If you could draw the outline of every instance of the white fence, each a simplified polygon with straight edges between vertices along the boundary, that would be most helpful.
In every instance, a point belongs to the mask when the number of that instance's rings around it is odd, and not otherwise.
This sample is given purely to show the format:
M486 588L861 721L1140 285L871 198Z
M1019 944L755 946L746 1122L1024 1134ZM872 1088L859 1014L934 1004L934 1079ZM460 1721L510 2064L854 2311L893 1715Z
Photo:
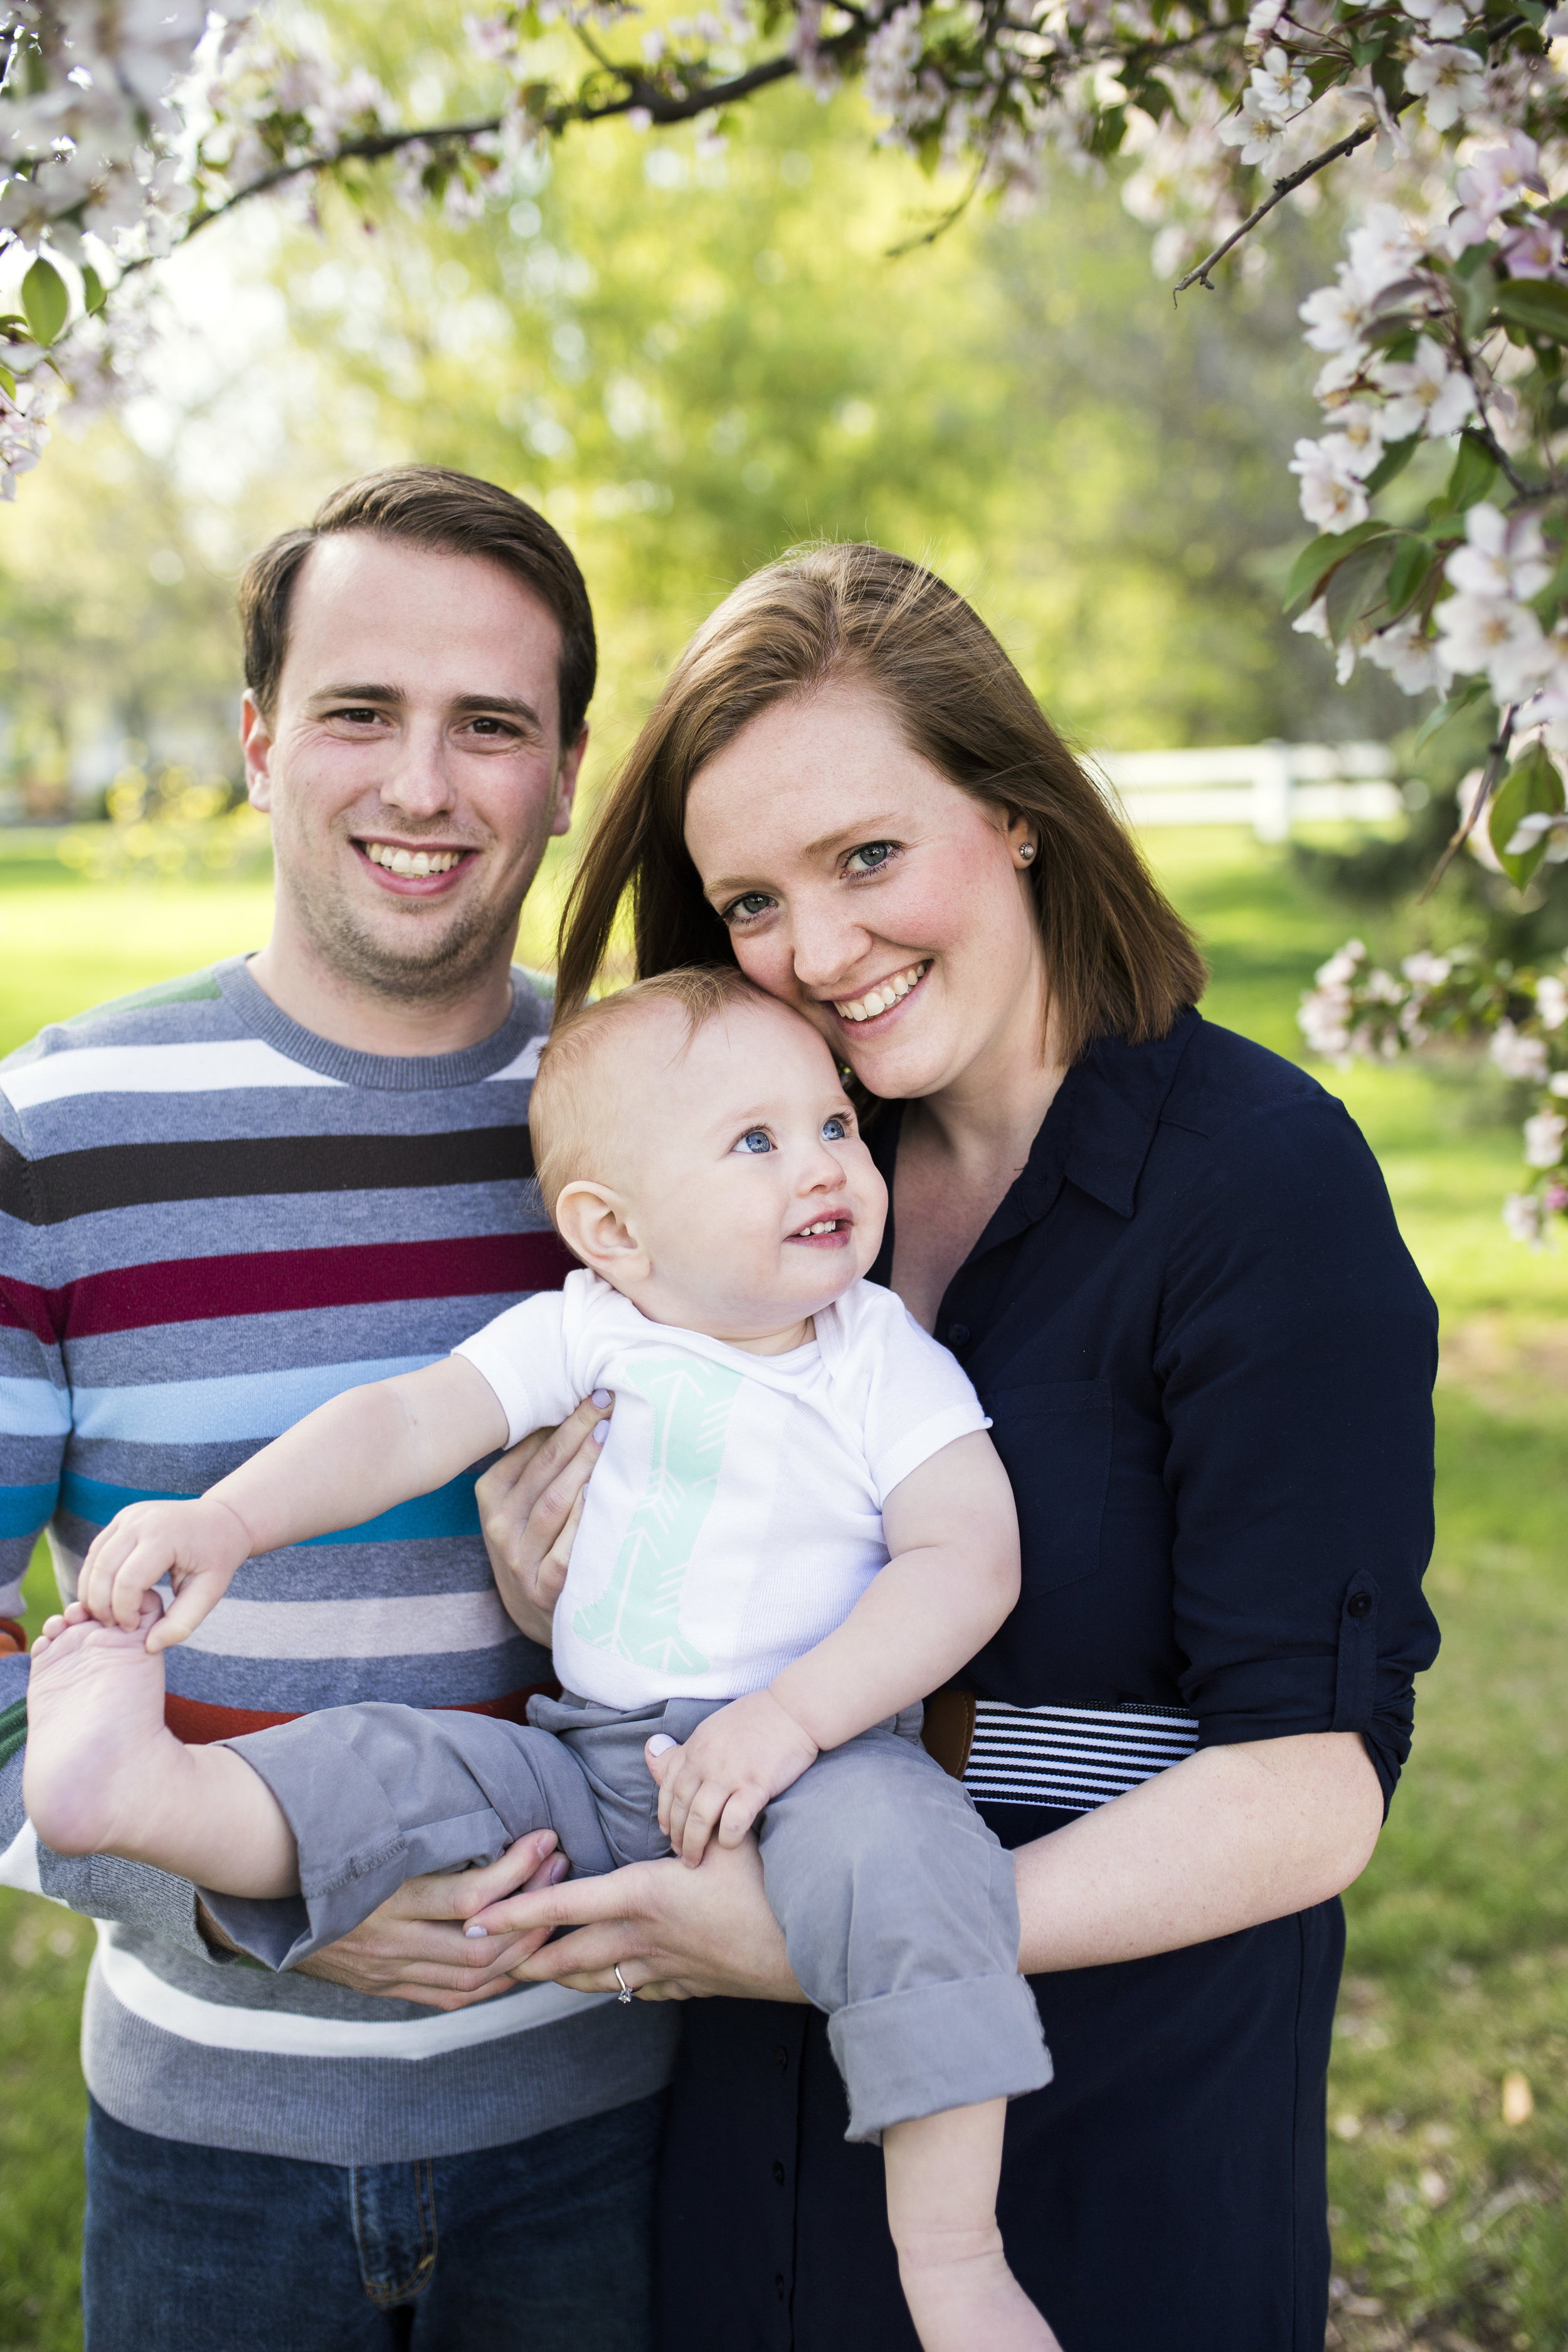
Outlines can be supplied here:
M1133 826L1247 824L1261 841L1284 842L1296 824L1326 822L1380 823L1401 814L1405 803L1391 778L1394 762L1387 747L1379 743L1302 744L1275 740L1254 745L1098 754L1094 762L1113 788Z

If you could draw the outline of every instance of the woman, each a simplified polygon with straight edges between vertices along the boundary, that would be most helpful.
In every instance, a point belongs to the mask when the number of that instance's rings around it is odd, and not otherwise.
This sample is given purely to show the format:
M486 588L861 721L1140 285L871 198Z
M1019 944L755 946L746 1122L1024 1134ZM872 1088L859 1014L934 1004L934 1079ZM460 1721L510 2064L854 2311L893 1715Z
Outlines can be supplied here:
M568 1004L588 989L629 890L639 973L727 957L820 1027L879 1109L868 1127L892 1202L875 1274L958 1354L980 1391L1016 1492L1024 1540L1024 1597L966 1678L976 1699L968 1785L1016 1861L1023 1937L1058 2080L1011 2109L1001 2211L1012 2267L1073 2352L1321 2352L1328 2292L1323 2088L1344 1930L1338 1895L1366 1864L1410 1740L1413 1677L1437 1647L1419 1584L1429 1549L1435 1311L1401 1243L1376 1164L1343 1109L1300 1071L1197 1016L1204 967L1129 838L972 610L928 572L879 550L847 546L794 557L746 582L698 633L603 809L567 912L559 984ZM817 2015L800 2007L749 1854L689 1874L671 1862L518 1899L517 1922L577 1925L525 1972L647 1997L730 1994L691 2009L666 2164L663 2320L670 2352L892 2352L913 2345L879 2205L877 2152L843 2144L844 2106ZM552 1448L494 1472L483 1497L494 1549L526 1588L587 1473L573 1423Z

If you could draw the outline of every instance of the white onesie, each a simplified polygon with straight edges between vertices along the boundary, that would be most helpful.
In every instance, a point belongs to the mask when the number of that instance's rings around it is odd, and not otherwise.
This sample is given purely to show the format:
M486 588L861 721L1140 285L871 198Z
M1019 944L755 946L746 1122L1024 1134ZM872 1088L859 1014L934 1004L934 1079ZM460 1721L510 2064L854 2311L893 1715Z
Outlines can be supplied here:
M862 1280L815 1319L816 1340L784 1356L758 1357L694 1331L654 1323L592 1272L574 1271L560 1292L535 1293L457 1348L487 1379L509 1417L509 1441L562 1419L596 1387L616 1394L609 1436L591 1484L552 1627L555 1668L569 1691L624 1711L678 1696L727 1700L766 1686L780 1670L841 1624L888 1558L880 1516L888 1496L914 1469L957 1437L989 1426L972 1385L951 1354L917 1325L894 1293Z

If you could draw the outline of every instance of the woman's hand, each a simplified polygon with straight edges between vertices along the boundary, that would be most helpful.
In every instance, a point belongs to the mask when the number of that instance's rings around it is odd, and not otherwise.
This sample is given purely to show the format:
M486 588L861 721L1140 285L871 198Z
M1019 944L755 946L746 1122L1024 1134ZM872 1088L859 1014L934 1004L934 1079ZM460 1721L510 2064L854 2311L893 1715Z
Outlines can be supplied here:
M568 1868L552 1832L524 1835L489 1868L412 1878L352 1933L302 1962L300 1971L368 1995L399 2000L447 2011L460 2010L516 1988L512 1970L537 1949L546 1931L538 1927L477 1938L467 1937L463 1923L519 1887L545 1888ZM209 1944L221 1950L236 1948L210 1917L200 1913L202 1930Z
M563 1583L587 1485L607 1430L614 1400L607 1391L598 1391L555 1429L533 1432L503 1454L476 1484L476 1501L496 1585L506 1611L521 1631L545 1648L551 1646L553 1609Z
M801 2002L805 1998L789 1968L783 1937L765 1897L758 1844L751 1837L734 1850L710 1844L699 1869L688 1869L673 1858L635 1864L601 1876L571 1881L492 1904L481 1920L492 1935L521 1934L534 1938L563 1927L577 1930L510 1964L512 1976L525 1982L556 1981L581 1991L617 1991L616 1963L626 1989L647 2000L724 1997Z

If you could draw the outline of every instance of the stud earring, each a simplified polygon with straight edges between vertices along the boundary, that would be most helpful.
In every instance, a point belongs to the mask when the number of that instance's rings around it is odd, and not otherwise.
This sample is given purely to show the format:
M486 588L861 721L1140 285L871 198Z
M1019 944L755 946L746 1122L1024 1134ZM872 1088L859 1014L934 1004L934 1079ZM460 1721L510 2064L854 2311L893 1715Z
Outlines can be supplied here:
M1033 860L1036 851L1035 843L1026 841L1019 846L1018 856L1021 863L1026 864Z

